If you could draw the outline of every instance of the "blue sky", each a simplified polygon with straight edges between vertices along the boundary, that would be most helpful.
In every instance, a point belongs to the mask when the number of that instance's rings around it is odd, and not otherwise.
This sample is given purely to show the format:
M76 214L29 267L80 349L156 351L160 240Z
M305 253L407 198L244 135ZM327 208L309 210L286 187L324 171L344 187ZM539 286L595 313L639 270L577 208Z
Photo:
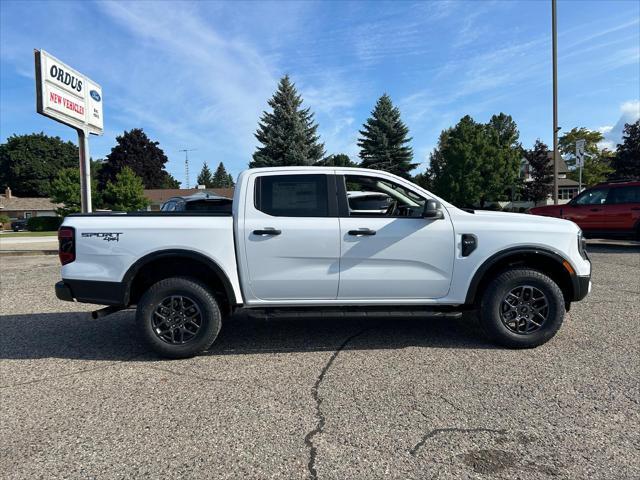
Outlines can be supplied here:
M33 48L43 48L101 84L105 103L105 135L90 139L93 158L105 157L122 131L140 126L162 147L169 158L168 169L180 182L185 180L183 148L191 148L191 184L205 160L214 168L221 160L235 176L246 166L256 146L254 135L258 119L282 74L289 73L315 116L328 153L346 153L356 160L358 131L379 96L386 91L399 107L413 137L414 156L423 171L441 130L454 124L467 113L480 122L501 111L512 115L519 126L523 143L527 148L538 138L551 143L551 72L550 1L312 2L100 2L0 1L0 136L3 141L12 134L39 131L76 141L74 130L35 114ZM610 146L620 139L621 125L640 116L640 1L558 1L559 59L559 123L565 131L577 125L604 131Z

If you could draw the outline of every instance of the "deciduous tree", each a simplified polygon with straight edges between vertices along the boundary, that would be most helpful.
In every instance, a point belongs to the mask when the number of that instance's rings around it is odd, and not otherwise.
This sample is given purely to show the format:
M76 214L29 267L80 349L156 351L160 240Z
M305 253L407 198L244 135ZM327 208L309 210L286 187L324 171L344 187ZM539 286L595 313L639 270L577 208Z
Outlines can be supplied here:
M43 197L48 195L51 182L62 168L79 168L78 148L73 143L64 141L57 137L52 137L40 132L26 135L13 135L4 143L0 145L0 188L10 187L16 196L31 197Z
M600 152L598 145L604 138L602 133L582 127L578 128L574 128L560 136L558 142L558 148L569 167L576 166L576 158L575 154L576 146L576 140L585 139L585 159L593 159L599 156Z
M149 205L149 201L144 195L144 186L142 180L134 172L130 167L124 166L121 171L117 174L114 182L108 181L104 191L104 200L107 207L117 211L135 211L143 209Z
M280 81L277 90L268 103L272 110L263 112L255 135L260 144L253 156L253 161L249 163L250 168L278 166L296 166L312 165L324 156L324 146L320 141L317 132L317 125L309 108L302 108L303 100L286 74Z
M606 181L608 176L612 174L614 170L611 166L611 162L614 156L614 153L604 149L596 154L585 157L582 174L582 183L584 187L588 187ZM577 169L568 174L567 176L575 181L579 181L579 170Z
M625 124L623 135L622 143L617 145L615 157L611 160L614 171L611 176L616 179L626 178L633 179L640 179L640 119L635 122L630 124Z
M179 183L164 169L168 158L159 146L159 142L150 140L143 130L139 128L135 128L129 131L125 131L121 136L116 137L116 144L106 158L98 178L99 184L102 188L110 181L114 181L117 175L123 168L128 167L141 179L145 188L179 188Z

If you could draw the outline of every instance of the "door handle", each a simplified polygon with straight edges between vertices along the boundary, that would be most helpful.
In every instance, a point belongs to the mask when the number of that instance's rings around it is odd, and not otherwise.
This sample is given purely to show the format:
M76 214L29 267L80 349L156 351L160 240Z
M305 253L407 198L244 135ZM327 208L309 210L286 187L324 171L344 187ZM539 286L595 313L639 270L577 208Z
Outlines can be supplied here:
M376 234L376 231L368 228L364 228L364 229L353 230L349 230L347 234L354 236L372 236Z
M640 207L632 207L631 209L632 211L636 211L640 210Z
M276 236L281 234L281 230L278 230L274 228L266 228L264 229L259 230L255 230L252 232L254 235L267 236Z
M597 212L601 210L602 209L596 208L591 208L590 211L595 212Z

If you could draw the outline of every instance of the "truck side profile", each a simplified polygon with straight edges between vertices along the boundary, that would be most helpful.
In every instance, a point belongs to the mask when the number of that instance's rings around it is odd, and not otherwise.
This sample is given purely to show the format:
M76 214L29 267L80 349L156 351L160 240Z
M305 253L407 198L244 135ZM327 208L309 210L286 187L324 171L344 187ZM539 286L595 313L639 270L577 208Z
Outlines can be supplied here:
M518 214L461 210L407 180L382 171L333 167L283 167L246 170L239 176L230 212L148 212L69 215L59 230L62 279L55 287L59 299L108 305L110 311L136 305L138 326L151 347L164 357L189 357L207 349L215 340L223 320L239 308L260 309L406 307L430 311L478 310L480 323L491 341L511 348L538 347L556 334L571 303L583 299L590 290L591 268L580 229L569 220Z

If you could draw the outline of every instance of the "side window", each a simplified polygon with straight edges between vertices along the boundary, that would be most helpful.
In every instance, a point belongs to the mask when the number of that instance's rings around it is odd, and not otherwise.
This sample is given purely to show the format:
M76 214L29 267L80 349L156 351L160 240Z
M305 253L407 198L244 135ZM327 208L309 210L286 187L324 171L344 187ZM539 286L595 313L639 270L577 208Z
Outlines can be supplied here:
M279 175L258 177L255 184L255 195L254 202L257 209L269 215L287 217L328 217L328 190L327 186L328 176L323 174L302 175Z
M401 217L422 217L426 200L413 191L393 182L378 177L346 175L345 182L349 216Z
M609 189L610 188L593 188L582 193L576 200L576 205L600 205L605 203Z
M609 196L608 203L618 204L635 203L640 203L640 186L625 186L623 187L615 187L611 189Z

